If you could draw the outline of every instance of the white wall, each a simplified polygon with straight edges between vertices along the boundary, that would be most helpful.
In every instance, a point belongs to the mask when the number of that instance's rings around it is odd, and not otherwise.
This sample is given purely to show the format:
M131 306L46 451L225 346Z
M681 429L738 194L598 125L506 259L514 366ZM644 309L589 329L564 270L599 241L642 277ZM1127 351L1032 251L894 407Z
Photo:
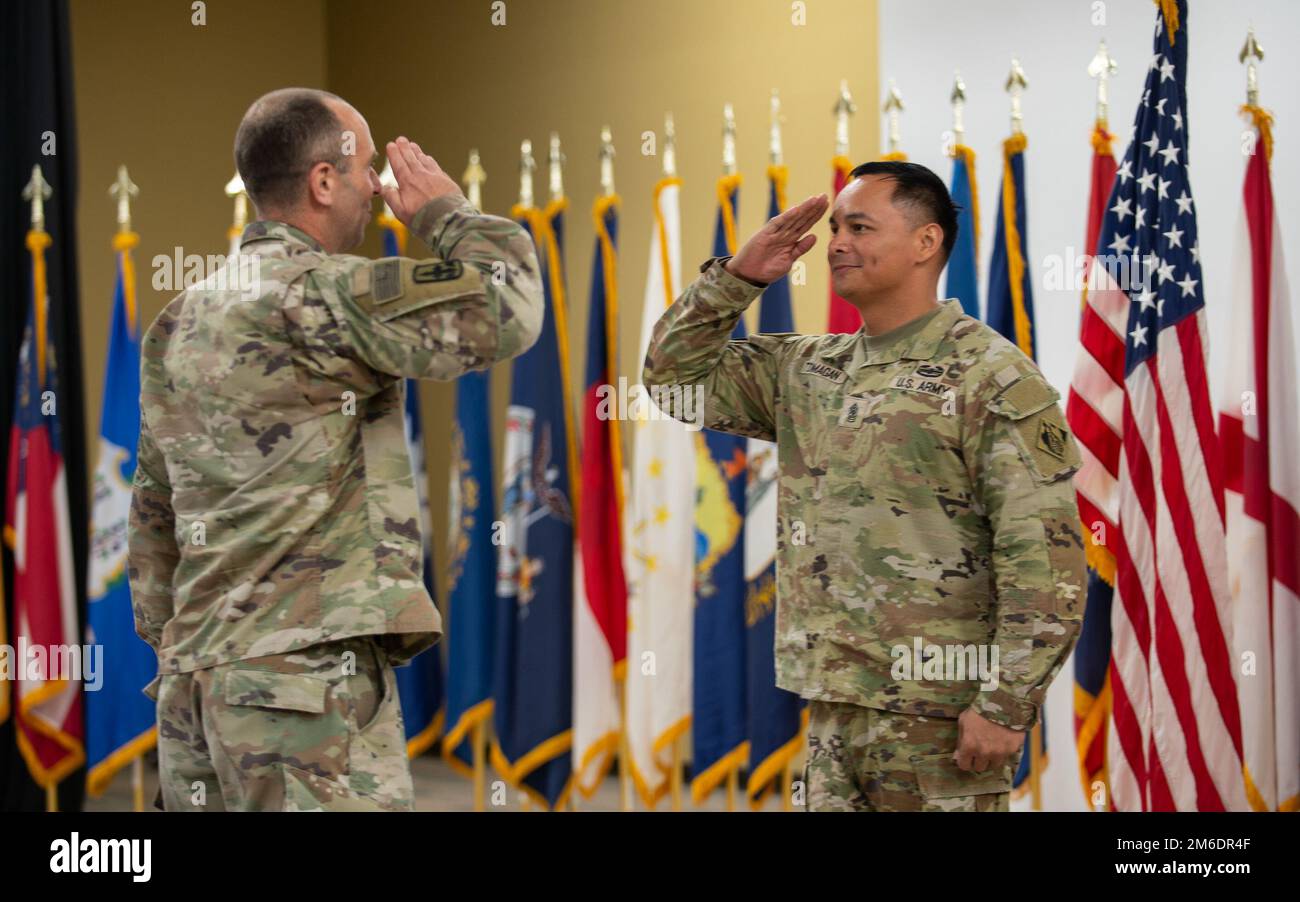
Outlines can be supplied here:
M1155 5L1145 0L982 0L880 0L880 83L895 78L907 108L902 119L902 150L948 179L952 165L943 152L945 131L951 129L950 95L955 67L966 82L965 140L976 152L980 207L982 293L986 287L1001 171L1001 144L1009 130L1009 104L1004 85L1013 55L1019 58L1030 86L1023 99L1027 184L1028 256L1033 277L1039 363L1046 376L1065 396L1075 360L1080 295L1072 290L1047 291L1044 281L1049 259L1082 252L1096 86L1086 70L1102 38L1120 67L1110 84L1110 130L1116 134L1115 156L1122 158L1151 55ZM1245 97L1245 68L1236 59L1251 24L1268 58L1259 68L1262 105L1275 114L1274 189L1284 238L1300 240L1300 176L1290 160L1300 155L1296 124L1300 122L1300 56L1289 52L1300 37L1300 5L1292 0L1189 0L1190 42L1187 79L1191 190L1196 201L1210 335L1210 387L1217 400L1224 382L1229 289L1244 162L1240 144L1244 125L1237 112ZM1083 810L1072 731L1072 661L1049 690L1049 766L1045 782L1045 809ZM1299 253L1292 252L1289 272L1295 274ZM1293 319L1300 319L1300 310L1293 290Z

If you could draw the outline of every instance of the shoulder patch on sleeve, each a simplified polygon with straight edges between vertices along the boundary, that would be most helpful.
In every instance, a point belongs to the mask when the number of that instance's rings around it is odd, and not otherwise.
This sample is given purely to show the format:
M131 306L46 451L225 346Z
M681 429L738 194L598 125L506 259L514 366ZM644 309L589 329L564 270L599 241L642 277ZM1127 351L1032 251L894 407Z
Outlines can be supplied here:
M1059 400L1059 393L1039 373L1026 373L1006 387L993 399L990 406L993 412L1016 420L1029 416L1046 408Z
M400 257L378 259L352 272L351 287L355 302L377 321L384 322L402 316L438 302L474 295L483 292L483 276L480 271L457 260L417 261Z

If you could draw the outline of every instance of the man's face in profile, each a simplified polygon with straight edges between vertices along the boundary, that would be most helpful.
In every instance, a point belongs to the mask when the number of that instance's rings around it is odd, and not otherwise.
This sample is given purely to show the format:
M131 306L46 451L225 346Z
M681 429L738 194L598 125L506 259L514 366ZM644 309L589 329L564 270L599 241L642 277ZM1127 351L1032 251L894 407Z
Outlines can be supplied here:
M833 290L851 303L862 303L887 294L902 282L912 266L918 227L891 200L895 184L889 177L870 175L856 178L843 189L834 201L830 218L831 239L826 249Z
M351 249L360 245L364 239L365 231L373 214L373 198L380 193L381 185L374 165L377 161L377 152L367 123L353 108L336 105L334 110L346 130L355 135L355 154L347 158L348 172L338 171L339 195L337 203L333 205L331 216L344 249Z

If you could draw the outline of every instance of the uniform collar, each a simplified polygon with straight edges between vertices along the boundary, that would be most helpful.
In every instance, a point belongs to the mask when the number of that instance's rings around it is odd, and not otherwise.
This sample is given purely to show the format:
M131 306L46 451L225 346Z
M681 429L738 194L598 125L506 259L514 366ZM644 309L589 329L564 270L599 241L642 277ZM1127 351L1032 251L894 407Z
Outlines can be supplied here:
M940 343L964 312L958 299L946 299L935 309L887 333L877 336L868 336L863 327L851 336L851 355L848 368L853 369L865 365L877 365L904 359L924 360L933 357ZM847 349L845 344L836 341L828 350L839 353Z
M271 220L260 220L248 224L241 235L240 244L241 248L253 242L268 240L274 240L306 246L312 250L323 253L324 249L320 242L300 229L284 222Z

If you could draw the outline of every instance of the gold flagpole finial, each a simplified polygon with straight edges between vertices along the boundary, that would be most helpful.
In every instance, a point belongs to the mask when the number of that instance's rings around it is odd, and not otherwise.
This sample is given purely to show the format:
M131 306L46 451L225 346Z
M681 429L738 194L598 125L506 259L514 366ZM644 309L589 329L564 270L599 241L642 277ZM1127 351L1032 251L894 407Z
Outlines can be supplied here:
M533 173L536 168L536 162L533 156L531 140L526 139L521 142L519 205L525 208L532 208L534 204L533 183Z
M775 166L783 165L783 151L781 133L781 122L784 118L781 113L781 108L778 89L773 87L770 100L770 118L769 151L771 164Z
M1010 72L1005 85L1005 90L1009 93L1011 100L1011 129L1013 134L1022 134L1023 117L1021 107L1021 96L1028 85L1026 77L1018 59L1013 58Z
M40 165L34 164L29 181L22 191L22 199L31 203L31 227L33 231L43 232L45 228L44 202L52 196L52 188L44 177Z
M231 180L226 184L224 189L226 196L232 198L234 202L234 210L231 230L241 233L247 224L248 216L248 198L242 178L237 172Z
M953 122L954 144L959 145L964 143L964 125L963 116L966 99L966 86L959 72L955 70L953 87L950 97L953 113Z
M471 148L469 152L468 164L462 178L466 185L467 197L472 206L481 211L482 210L481 187L486 180L486 172L482 166L477 148Z
M1248 30L1247 38L1239 54L1239 62L1247 64L1247 104L1251 106L1258 106L1258 85L1256 61L1264 61L1264 50L1257 40L1252 25Z
M723 113L724 121L722 155L722 169L724 175L734 175L737 169L736 160L736 129L734 111L732 103L725 103Z
M882 111L888 116L888 150L890 154L897 153L901 144L900 127L901 113L904 109L904 105L894 79L890 78L888 82L888 89Z
M108 189L109 196L117 201L117 217L118 233L126 233L131 231L131 221L130 202L132 198L138 196L139 190L137 185L131 181L126 165L119 165L115 182Z
M601 130L601 146L599 154L600 168L600 182L604 196L611 196L615 194L614 171L613 167L615 154L615 149L612 142L612 133L609 125L604 125Z
M665 131L662 169L664 177L676 177L675 136L675 126L673 115L670 111L665 114Z
M564 198L562 167L566 159L561 150L561 142L558 133L552 132L549 139L548 162L550 199L554 201Z
M385 165L379 176L380 184L386 187L391 186L395 187L397 183L390 161L386 159ZM383 212L386 217L393 218L393 213L386 200L383 204Z
M858 110L850 94L847 80L841 80L839 95L832 111L835 117L836 124L835 155L845 157L849 156L849 149L850 117Z
M1109 54L1105 41L1103 39L1096 54L1090 63L1087 70L1089 75L1097 80L1097 104L1096 113L1097 123L1105 129L1108 122L1108 79L1117 72L1117 63Z

